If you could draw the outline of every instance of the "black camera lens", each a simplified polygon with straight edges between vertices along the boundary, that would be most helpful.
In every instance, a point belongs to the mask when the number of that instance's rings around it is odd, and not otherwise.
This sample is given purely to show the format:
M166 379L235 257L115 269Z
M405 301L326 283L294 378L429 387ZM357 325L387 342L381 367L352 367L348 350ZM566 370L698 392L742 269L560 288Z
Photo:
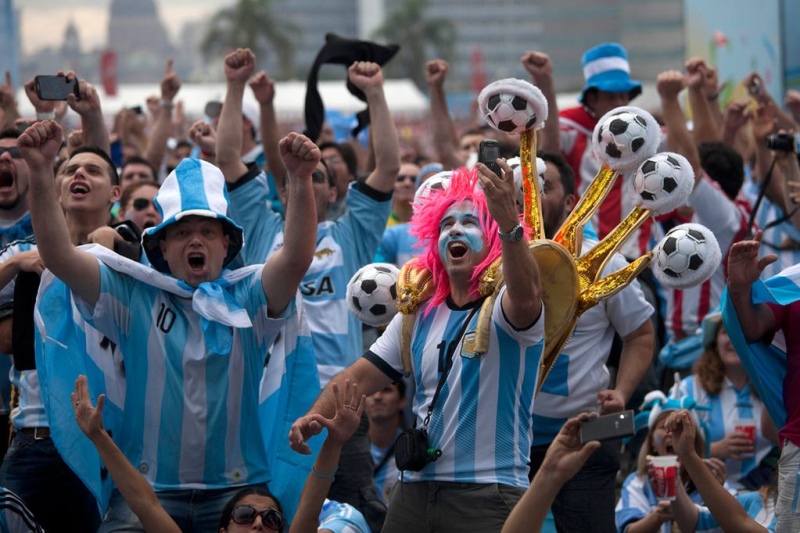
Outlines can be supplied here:
M791 152L796 150L794 136L786 133L770 134L766 139L766 145L770 150L786 152Z

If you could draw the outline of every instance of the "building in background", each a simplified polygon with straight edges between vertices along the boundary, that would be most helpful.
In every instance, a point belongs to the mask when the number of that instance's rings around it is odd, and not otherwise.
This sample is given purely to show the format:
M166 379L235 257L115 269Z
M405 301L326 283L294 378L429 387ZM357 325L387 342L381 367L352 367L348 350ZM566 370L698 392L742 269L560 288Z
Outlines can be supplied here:
M114 51L117 55L119 83L151 82L160 80L163 75L167 58L174 57L175 49L169 41L167 32L160 18L154 0L111 0L107 42L107 48Z
M20 58L19 11L15 9L13 0L0 0L0 43L2 43L2 47L0 47L0 72L10 71L12 80L15 84L20 82Z

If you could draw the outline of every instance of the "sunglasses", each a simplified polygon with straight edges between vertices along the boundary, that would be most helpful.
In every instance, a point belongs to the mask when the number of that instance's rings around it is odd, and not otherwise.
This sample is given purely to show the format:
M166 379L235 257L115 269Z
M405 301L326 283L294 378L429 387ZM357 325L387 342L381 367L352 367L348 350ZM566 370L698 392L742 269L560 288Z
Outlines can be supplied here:
M132 207L137 211L142 211L146 209L152 205L154 205L152 201L146 198L135 198L132 203Z
M0 147L0 155L1 157L3 153L8 152L11 158L15 159L19 159L23 157L19 149L15 147Z
M399 183L404 181L409 180L413 183L417 182L416 181L416 175L398 175L396 179L397 182Z
M260 515L262 524L271 529L277 531L281 530L284 525L284 517L280 512L274 509L270 509L258 511L253 507L249 505L241 505L234 508L231 514L231 518L235 523L245 525L252 524L255 520Z
M312 182L321 184L324 183L328 183L331 181L326 173L316 168L312 173L311 178L312 176Z

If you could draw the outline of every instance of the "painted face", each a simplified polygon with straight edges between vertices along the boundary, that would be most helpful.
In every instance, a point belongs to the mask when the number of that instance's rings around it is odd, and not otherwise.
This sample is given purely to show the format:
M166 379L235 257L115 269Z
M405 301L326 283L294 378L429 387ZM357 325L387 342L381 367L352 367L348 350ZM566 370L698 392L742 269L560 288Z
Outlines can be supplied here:
M487 242L479 220L478 215L474 209L471 201L465 201L448 209L440 225L440 233L438 243L439 255L449 274L454 270L468 269L470 273L473 267L479 264L488 252Z

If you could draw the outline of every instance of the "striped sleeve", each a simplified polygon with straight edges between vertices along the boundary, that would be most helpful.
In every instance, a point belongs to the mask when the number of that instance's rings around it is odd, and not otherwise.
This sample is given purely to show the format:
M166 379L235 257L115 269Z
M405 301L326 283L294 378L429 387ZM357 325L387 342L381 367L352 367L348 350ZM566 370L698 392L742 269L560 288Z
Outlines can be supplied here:
M12 533L23 533L27 532L42 533L44 532L43 528L37 523L33 515L20 498L14 493L4 488L0 487L0 509L2 509L2 514L0 514L0 531Z

